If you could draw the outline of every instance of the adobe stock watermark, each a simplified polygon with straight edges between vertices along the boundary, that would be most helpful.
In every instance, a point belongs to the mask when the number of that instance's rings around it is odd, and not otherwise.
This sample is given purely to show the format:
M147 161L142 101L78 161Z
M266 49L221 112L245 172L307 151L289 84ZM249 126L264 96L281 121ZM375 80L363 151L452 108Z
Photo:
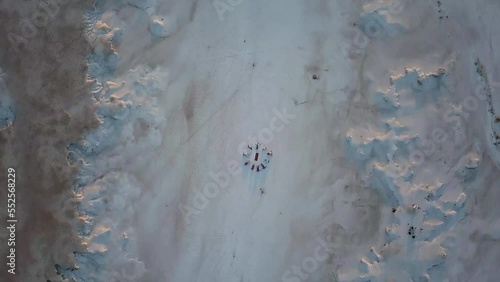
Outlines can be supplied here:
M225 169L216 173L210 171L209 176L212 181L205 184L201 190L195 188L191 203L179 203L178 208L181 213L186 224L191 223L191 217L202 213L200 212L209 206L210 200L216 198L221 192L223 190L228 187L232 177L239 176L242 172L242 166L241 161L232 160L227 163ZM274 108L273 111L273 115L269 122L269 126L264 128L260 129L256 136L250 136L244 141L239 144L237 148L237 155L240 156L248 144L254 144L258 142L264 144L268 144L273 141L275 134L281 132L289 125L291 120L295 119L296 115L288 113L286 107L281 110Z
M60 5L65 5L75 0L38 0L37 8L30 18L23 18L19 23L19 27L21 34L18 34L14 32L9 32L7 36L12 48L16 54L19 54L19 49L20 45L27 45L30 39L32 39L38 35L39 29L47 27L53 17L54 18L60 10Z
M220 21L224 21L224 15L226 12L230 12L232 11L238 6L242 4L244 0L216 0L212 2L212 6L213 6L220 20Z
M442 117L445 122L449 124L454 123L453 128L457 129L461 127L464 122L471 116L471 113L479 109L481 102L487 101L489 97L496 87L500 86L500 82L493 81L491 75L486 82L485 80L485 85L479 84L475 87L474 92L468 96L459 104L458 111L454 112L451 108L444 112ZM401 163L407 167L416 167L420 166L424 163L425 159L435 154L438 146L443 145L451 139L447 132L438 126L430 131L430 138L423 139L417 147L410 152L407 161L404 157ZM455 145L460 144L465 141L465 137L462 132L460 135L455 134ZM394 177L400 177L397 175L390 175ZM387 172L391 174L393 172Z
M344 43L342 47L341 46L344 56L348 57L352 46L359 50L365 49L369 44L371 40L380 36L383 30L388 30L387 28L391 19L392 15L398 15L403 11L404 7L400 0L392 0L387 6L387 8L379 10L373 14L373 19L372 19L365 23L361 27L357 25L354 31L354 35L351 44Z
M284 272L281 277L283 282L298 282L305 281L309 278L311 274L319 269L321 263L325 261L332 255L333 255L335 246L331 240L331 235L328 235L325 241L320 237L316 238L317 245L310 256L303 259L300 265L294 265Z

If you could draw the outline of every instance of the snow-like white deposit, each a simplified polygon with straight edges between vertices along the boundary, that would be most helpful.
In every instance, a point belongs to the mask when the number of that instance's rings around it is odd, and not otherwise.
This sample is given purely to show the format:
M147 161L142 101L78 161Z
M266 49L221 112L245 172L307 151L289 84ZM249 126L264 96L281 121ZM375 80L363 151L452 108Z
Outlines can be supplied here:
M372 137L363 130L351 129L346 136L346 147L351 149L351 156L364 156L356 159L362 161L364 185L370 189L377 189L386 199L385 204L392 208L392 217L385 229L385 240L382 248L373 247L367 255L362 258L357 272L353 272L341 277L345 281L364 281L368 279L379 281L442 281L446 276L443 264L447 255L446 241L454 236L450 231L457 222L464 218L463 209L467 196L457 183L469 182L480 162L481 152L479 148L474 149L466 156L450 171L442 170L438 167L421 167L425 160L434 154L428 146L436 142L445 145L451 141L443 140L447 133L442 131L441 135L433 135L431 139L423 139L417 134L411 132L410 127L417 132L423 132L418 123L425 119L424 117L414 118L420 115L432 115L441 102L441 95L448 92L446 88L447 84L444 71L435 74L423 75L414 70L392 79L392 91L378 92L374 96L378 98L372 100L373 106L386 115L380 122L380 136ZM392 107L386 112L388 101L399 101L390 103ZM429 173L421 172L428 169L433 171ZM418 177L426 173L426 177ZM376 155L384 152L382 156Z
M146 165L148 158L155 154L155 150L162 142L161 134L166 124L166 120L160 116L155 107L158 95L164 93L168 83L169 75L164 68L139 67L128 71L122 75L116 75L115 70L117 55L113 47L117 38L122 32L122 28L112 28L97 19L88 35L93 42L94 52L89 55L89 81L92 85L92 92L97 108L97 113L100 123L99 127L85 136L82 142L73 143L68 146L70 163L80 162L81 170L75 182L75 193L79 200L78 211L81 215L82 224L80 228L80 233L88 251L83 253L75 253L78 269L59 270L64 278L72 277L78 281L124 281L133 281L145 273L145 265L132 254L137 251L134 243L136 234L130 225L138 208L133 204L143 193L141 184L133 174Z
M56 269L63 277L81 281L230 281L491 281L497 271L488 260L498 259L499 220L494 211L495 203L485 195L495 193L494 181L499 165L498 122L499 100L488 72L497 69L488 60L499 61L479 39L474 46L461 29L473 36L489 38L491 31L474 17L464 18L471 2L421 3L417 1L343 1L258 0L221 2L183 1L98 1L97 10L87 12L87 36L92 44L88 73L100 125L82 140L68 145L68 161L81 165L74 189L82 224L79 231L87 251L75 253L77 269ZM242 164L244 147L258 142L271 147L274 153L272 163L263 173L254 173ZM494 5L481 0L471 13L477 15ZM487 271L477 271L476 259L487 265ZM490 250L484 259L471 250ZM481 198L487 209L476 202ZM492 20L493 14L482 14Z

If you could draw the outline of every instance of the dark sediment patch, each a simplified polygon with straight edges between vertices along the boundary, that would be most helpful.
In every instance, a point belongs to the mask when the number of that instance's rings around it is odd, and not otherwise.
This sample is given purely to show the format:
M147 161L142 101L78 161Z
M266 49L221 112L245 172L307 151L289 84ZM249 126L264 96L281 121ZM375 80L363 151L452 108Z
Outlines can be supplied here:
M14 124L0 131L0 183L6 183L6 171L8 167L16 168L17 186L16 192L18 217L16 252L16 276L8 274L5 269L6 264L5 243L0 248L2 270L1 281L62 281L54 266L72 267L74 263L73 251L83 249L75 229L78 222L72 188L72 180L77 169L68 164L66 147L69 142L80 139L83 133L98 125L86 80L88 44L84 36L84 25L83 10L92 7L90 1L59 1L53 15L49 15L47 25L37 28L37 34L19 46L17 54L7 36L14 34L23 35L19 25L23 19L30 19L36 12L45 13L39 5L43 2L19 3L15 0L4 0L0 5L0 67L5 74L5 80L8 91L14 102L16 117ZM2 216L6 209L6 200L0 204ZM6 195L5 189L0 189L0 199L5 199Z

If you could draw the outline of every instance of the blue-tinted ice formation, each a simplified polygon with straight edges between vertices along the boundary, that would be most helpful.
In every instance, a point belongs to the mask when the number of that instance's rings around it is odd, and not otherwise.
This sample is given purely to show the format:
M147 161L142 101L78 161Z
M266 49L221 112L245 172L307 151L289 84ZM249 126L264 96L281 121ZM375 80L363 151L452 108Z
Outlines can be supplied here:
M119 57L114 48L118 43L122 28L112 28L99 20L99 14L88 13L88 36L93 45L93 51L88 57L89 64L88 79L92 86L92 94L95 101L96 111L100 124L80 141L76 141L68 145L68 161L73 164L77 163L81 167L74 184L74 191L78 201L78 211L82 222L79 230L86 252L75 252L77 267L73 269L57 269L64 278L72 278L78 281L138 281L145 273L144 264L129 254L134 250L134 234L130 227L134 219L134 200L138 198L141 192L141 188L134 172L142 166L146 156L156 153L154 149L161 145L162 133L167 120L159 116L155 108L157 96L166 89L169 74L162 68L152 69L140 66L120 75L114 73Z
M463 184L472 178L481 161L480 147L472 148L470 152L461 158L454 160L455 164L450 173L438 173L445 171L435 168L434 174L425 171L436 163L428 162L435 156L426 154L428 150L425 143L433 139L427 139L425 130L417 123L425 123L425 116L418 116L433 113L439 98L447 92L447 83L444 69L434 74L423 75L417 70L412 70L392 79L392 85L388 92L376 92L371 102L380 112L381 119L379 128L353 128L347 134L345 140L346 153L360 165L365 185L368 189L375 189L384 197L386 206L392 210L392 218L390 223L385 229L385 241L382 248L373 247L368 255L360 259L359 267L353 273L344 276L342 281L387 281L403 279L410 281L442 281L446 275L443 266L447 255L447 242L453 239L453 234L449 232L458 221L464 217L463 207L467 197ZM453 147L453 139L449 138L447 145ZM419 175L425 174L424 178L415 178L417 170ZM410 128L422 128L411 132Z
M5 84L4 78L4 74L0 68L0 129L2 129L8 126L13 124L15 120L14 106L12 100L8 94L8 91Z

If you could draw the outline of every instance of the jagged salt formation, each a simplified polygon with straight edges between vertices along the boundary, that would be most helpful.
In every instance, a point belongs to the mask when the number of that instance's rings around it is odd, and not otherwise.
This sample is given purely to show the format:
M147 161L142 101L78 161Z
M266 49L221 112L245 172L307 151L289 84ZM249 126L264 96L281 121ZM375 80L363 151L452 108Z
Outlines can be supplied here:
M446 160L447 153L453 150L453 130L449 132L441 128L442 125L433 124L429 117L439 114L442 110L453 106L448 104L443 97L452 87L446 69L442 69L435 73L425 75L416 70L406 70L403 75L391 78L391 88L385 92L377 92L372 95L370 104L378 110L381 119L379 128L353 128L346 134L345 143L346 153L360 165L366 188L378 190L383 197L390 212L390 223L385 229L385 242L379 246L374 246L366 257L360 258L359 266L341 276L341 281L445 281L445 272L443 266L447 256L448 246L453 240L452 228L464 215L464 206L467 196L463 184L472 180L481 161L481 149L477 142L470 151L458 159L451 157L448 164ZM443 131L436 135L437 128ZM430 147L439 145L439 149ZM443 170L442 166L451 167Z
M88 12L87 33L93 49L88 59L89 63L88 78L92 86L92 92L96 105L96 111L100 124L81 141L70 144L68 159L70 163L78 163L81 169L75 182L74 192L79 201L78 208L82 222L79 230L86 252L75 252L77 267L73 269L62 269L56 265L57 271L65 278L77 281L143 281L146 272L144 264L135 257L134 230L129 227L133 225L136 210L135 201L140 195L142 188L137 179L139 170L148 158L161 143L162 134L167 121L156 112L156 97L164 92L167 86L168 74L163 68L152 69L140 66L119 76L115 75L115 68L120 58L116 49L120 42L120 37L124 30L124 26L111 26L101 20L102 15L95 12Z

